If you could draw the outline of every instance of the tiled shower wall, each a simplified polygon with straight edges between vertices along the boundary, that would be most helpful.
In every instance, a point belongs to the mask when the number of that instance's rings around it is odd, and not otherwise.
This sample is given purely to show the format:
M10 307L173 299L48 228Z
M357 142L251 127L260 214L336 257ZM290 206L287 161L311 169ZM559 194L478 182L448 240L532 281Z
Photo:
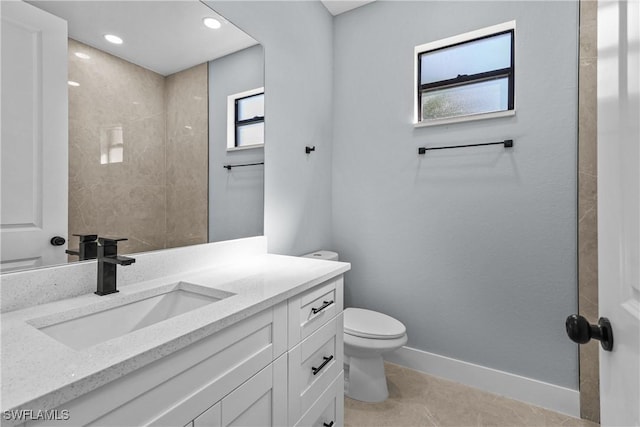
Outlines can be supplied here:
M121 253L133 253L207 242L207 208L206 204L208 132L207 121L207 64L202 65L165 77L69 38L69 80L80 84L69 88L69 247L77 247L77 240L71 234L98 234L104 236L126 237L130 240L120 243ZM77 51L86 54L90 58L78 58Z
M597 80L597 0L581 0L580 5L579 108L578 191L578 252L579 312L592 323L596 323L598 318L597 196L597 140L596 136L597 110L596 86ZM580 383L581 417L596 422L600 420L599 401L599 342L593 340L587 344L580 346Z
M166 208L166 234L165 247L177 247L207 242L208 234L208 64L205 63L166 77L166 85L165 89L167 137L166 144L167 203Z

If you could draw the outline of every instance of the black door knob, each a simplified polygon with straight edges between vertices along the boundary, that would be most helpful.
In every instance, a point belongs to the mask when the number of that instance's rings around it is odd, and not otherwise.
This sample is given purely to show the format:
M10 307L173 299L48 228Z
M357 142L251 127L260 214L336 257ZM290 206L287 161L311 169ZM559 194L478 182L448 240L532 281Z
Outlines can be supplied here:
M613 347L613 332L610 322L607 318L601 317L596 325L589 324L586 318L578 314L574 314L567 317L565 325L566 327L567 334L571 340L579 344L583 344L588 342L592 339L599 340L603 349L607 351L611 351Z
M66 242L65 238L64 238L60 236L54 236L50 241L51 245L56 246L61 246L65 244Z

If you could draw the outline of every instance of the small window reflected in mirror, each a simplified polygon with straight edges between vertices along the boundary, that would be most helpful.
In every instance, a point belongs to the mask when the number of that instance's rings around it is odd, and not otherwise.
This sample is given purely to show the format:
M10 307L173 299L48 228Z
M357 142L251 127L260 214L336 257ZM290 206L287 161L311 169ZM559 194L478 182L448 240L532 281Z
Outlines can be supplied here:
M100 162L101 164L122 163L124 156L124 145L123 130L122 126L109 126L101 129L100 136L100 149L101 155Z
M227 131L227 151L259 147L264 145L264 87L251 90L235 94L228 96L228 105L227 118L228 122Z

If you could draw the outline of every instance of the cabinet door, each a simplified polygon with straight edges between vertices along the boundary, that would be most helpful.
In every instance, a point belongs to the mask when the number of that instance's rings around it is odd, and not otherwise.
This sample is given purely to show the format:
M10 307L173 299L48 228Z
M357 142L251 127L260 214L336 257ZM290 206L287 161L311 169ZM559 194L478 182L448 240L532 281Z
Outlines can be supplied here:
M320 397L304 415L298 421L294 427L342 427L344 420L344 373L342 370L332 383L323 393Z
M286 386L287 364L286 355L283 355L272 364L261 371L223 399L221 403L222 426L278 426L286 424Z
M219 402L200 415L191 423L185 427L221 427L221 403Z

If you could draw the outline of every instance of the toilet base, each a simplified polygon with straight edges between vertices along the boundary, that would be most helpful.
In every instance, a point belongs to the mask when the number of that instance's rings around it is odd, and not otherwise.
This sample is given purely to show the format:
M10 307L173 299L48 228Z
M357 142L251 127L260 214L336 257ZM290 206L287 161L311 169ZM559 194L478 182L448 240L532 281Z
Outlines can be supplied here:
M361 358L350 356L349 361L348 388L345 392L347 397L360 401L374 403L383 401L388 398L388 391L384 368L383 358L379 356L368 358Z

